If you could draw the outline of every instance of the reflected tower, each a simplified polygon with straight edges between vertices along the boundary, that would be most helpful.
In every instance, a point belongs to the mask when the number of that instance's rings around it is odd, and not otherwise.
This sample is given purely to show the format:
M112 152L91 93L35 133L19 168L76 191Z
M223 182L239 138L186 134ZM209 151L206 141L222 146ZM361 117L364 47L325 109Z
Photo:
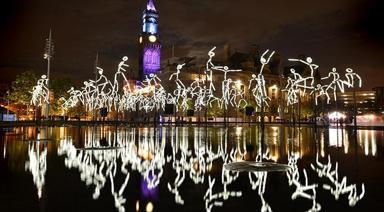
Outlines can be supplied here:
M145 76L152 73L156 74L160 69L161 44L159 40L158 33L158 19L159 17L153 2L153 0L148 0L146 8L143 12L142 21L142 30L141 35L139 38L139 72L141 80L145 79Z

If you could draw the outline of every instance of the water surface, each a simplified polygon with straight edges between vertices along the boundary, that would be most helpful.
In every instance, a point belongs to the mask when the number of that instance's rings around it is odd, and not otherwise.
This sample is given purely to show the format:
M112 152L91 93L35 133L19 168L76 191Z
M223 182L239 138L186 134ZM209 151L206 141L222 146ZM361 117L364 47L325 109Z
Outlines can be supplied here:
M356 135L350 130L332 128L328 129L305 127L267 126L263 134L258 126L239 125L226 128L218 126L184 127L165 126L161 127L135 128L122 126L46 127L1 128L0 141L1 156L0 161L0 211L236 211L309 211L346 211L379 210L381 198L384 191L383 131L367 130L358 130ZM242 160L253 161L271 161L291 165L289 172L234 172L224 169L223 164Z

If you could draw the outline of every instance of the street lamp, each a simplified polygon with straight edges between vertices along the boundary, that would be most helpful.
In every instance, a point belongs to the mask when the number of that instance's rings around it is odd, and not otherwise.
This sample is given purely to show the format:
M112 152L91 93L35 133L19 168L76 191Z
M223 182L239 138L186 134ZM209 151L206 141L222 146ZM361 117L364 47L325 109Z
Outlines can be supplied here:
M49 36L46 40L44 56L45 57L43 58L47 60L47 79L48 97L48 101L46 104L46 119L50 118L49 117L49 96L50 98L49 89L50 71L50 62L53 56L54 52L54 47L53 43L51 30L50 29Z
M6 93L7 95L7 118L9 114L9 95L10 93L8 89Z

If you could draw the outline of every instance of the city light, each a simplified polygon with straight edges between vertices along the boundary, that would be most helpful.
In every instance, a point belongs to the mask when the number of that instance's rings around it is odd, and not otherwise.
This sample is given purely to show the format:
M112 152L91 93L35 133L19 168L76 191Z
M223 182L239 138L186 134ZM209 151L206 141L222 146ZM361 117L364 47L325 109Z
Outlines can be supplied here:
M336 111L335 111L333 112L332 112L328 114L328 118L331 120L338 120L345 119L346 117L346 115L344 113Z

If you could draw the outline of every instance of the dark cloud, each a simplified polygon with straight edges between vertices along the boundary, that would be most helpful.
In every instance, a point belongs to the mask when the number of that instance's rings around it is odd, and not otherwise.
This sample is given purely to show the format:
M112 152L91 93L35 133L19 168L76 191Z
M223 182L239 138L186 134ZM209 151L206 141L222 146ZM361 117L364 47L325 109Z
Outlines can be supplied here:
M324 71L333 66L343 69L347 67L353 67L366 78L370 86L384 85L384 77L376 77L384 64L382 60L384 44L383 21L383 2L379 0L374 1L326 0L319 1L297 0L271 0L267 1L243 0L157 0L155 4L160 14L160 34L163 45L163 59L171 55L171 46L175 45L176 56L205 56L207 51L214 45L218 45L218 51L222 50L221 46L226 42L239 51L249 51L252 44L259 44L263 49L270 48L276 50L285 58L294 57L300 54L311 55ZM45 69L45 62L42 58L44 41L48 34L49 28L53 29L56 51L52 72L71 75L78 79L85 79L91 75L96 52L100 54L100 62L108 74L112 72L122 56L129 56L132 69L137 71L137 43L140 32L141 16L146 2L142 0L68 0L64 1L54 0L7 0L4 7L0 9L0 46L0 67L32 68L43 73Z

